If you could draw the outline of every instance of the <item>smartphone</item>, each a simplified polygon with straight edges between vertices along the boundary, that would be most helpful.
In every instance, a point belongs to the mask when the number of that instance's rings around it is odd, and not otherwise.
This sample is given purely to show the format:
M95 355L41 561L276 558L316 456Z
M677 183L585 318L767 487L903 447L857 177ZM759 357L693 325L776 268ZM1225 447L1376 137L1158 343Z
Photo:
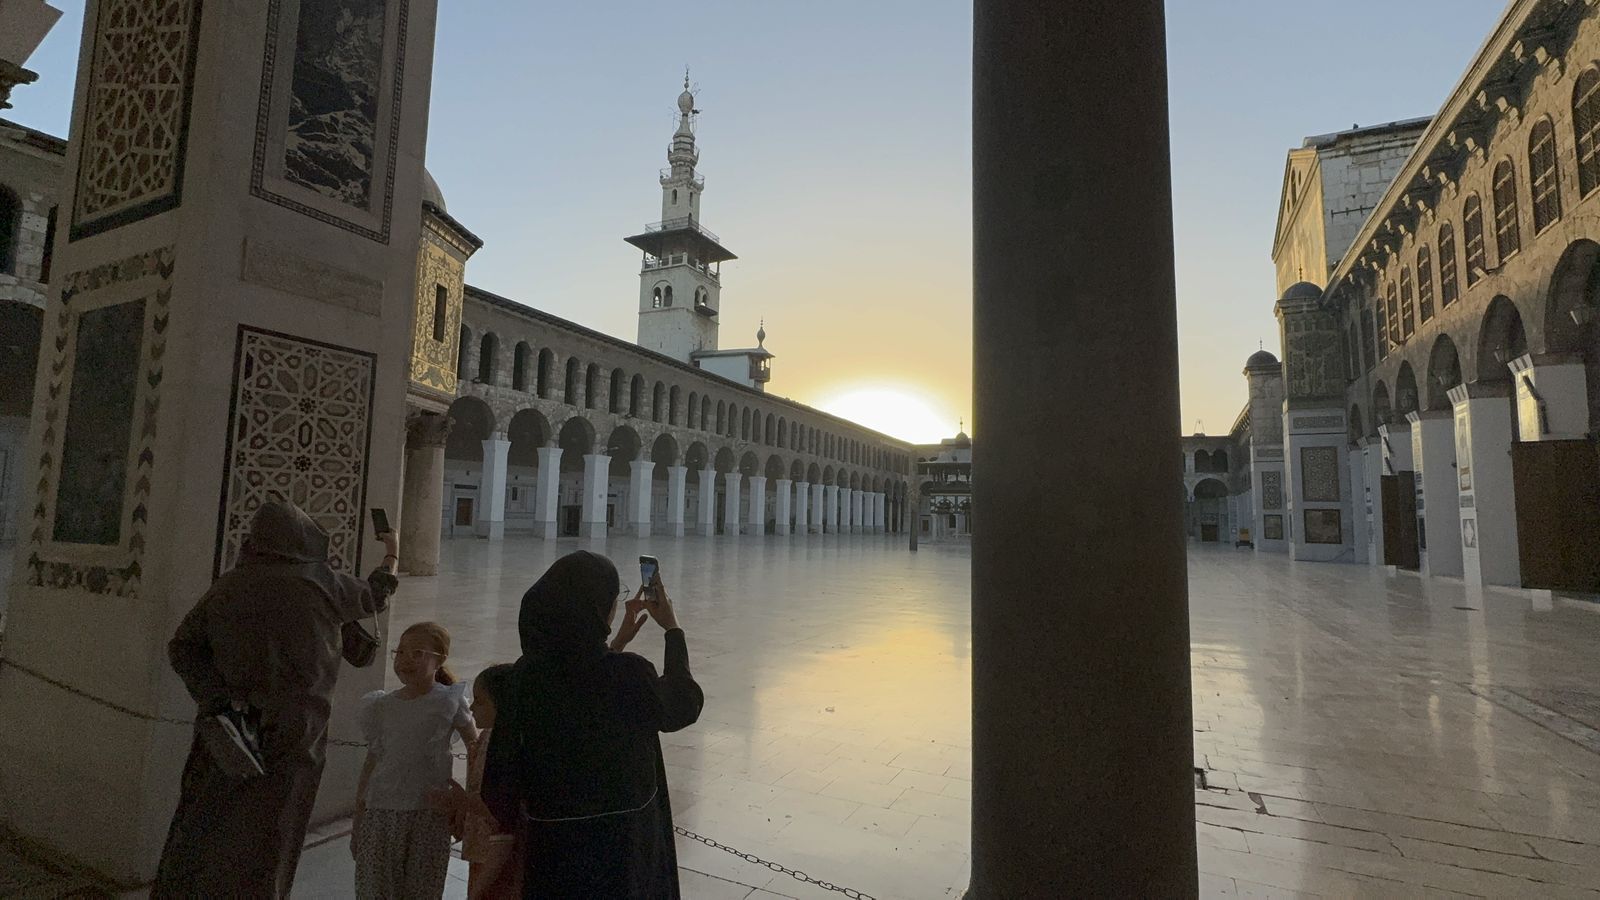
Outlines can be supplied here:
M372 508L370 511L375 537L381 540L382 536L392 530L385 510L381 508Z
M639 559L641 575L641 587L648 588L652 585L659 571L659 562L654 556L641 555Z

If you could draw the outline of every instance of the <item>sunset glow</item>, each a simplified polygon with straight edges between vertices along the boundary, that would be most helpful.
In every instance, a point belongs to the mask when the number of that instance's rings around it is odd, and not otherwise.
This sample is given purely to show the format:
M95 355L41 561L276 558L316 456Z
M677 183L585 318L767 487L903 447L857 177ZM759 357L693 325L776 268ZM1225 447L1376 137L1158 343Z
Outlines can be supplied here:
M959 414L952 412L926 393L905 385L875 385L840 389L816 404L821 410L846 418L894 437L916 443L936 443L945 438L953 437L959 427Z

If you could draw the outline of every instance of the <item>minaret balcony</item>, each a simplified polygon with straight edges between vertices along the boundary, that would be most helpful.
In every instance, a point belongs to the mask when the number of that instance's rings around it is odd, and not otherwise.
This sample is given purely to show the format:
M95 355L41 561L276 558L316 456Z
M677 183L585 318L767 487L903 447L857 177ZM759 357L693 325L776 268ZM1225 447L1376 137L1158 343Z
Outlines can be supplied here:
M685 231L691 231L707 237L713 242L720 243L720 238L713 232L707 229L696 220L694 216L690 215L663 220L645 225L646 233Z
M685 183L684 176L675 174L671 168L662 168L659 173L659 183L663 186ZM705 176L696 174L691 171L687 175L686 183L695 189L703 191L705 184Z
M690 258L685 252L658 257L647 255L643 258L641 266L643 271L649 271L665 269L680 266L686 266L702 274L711 282L720 285L720 279L719 266Z

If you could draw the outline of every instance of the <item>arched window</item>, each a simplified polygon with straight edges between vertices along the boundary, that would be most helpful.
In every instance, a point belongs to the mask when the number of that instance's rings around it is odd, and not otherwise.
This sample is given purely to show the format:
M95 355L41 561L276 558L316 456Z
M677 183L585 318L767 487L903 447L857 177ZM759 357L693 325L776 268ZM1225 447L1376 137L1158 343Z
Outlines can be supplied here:
M762 434L764 441L768 446L773 446L776 440L775 429L775 417L770 412L766 416Z
M662 290L662 307L671 307L673 304L673 290L671 285L666 285Z
M1578 77L1574 90L1572 106L1572 117L1581 196L1586 196L1600 186L1600 71L1590 67Z
M671 202L674 206L678 203L679 193L677 189L673 189L671 193Z
M581 375L581 365L575 357L569 357L565 367L565 374L563 386L563 403L572 406L578 406L578 387ZM551 351L541 351L539 364L541 380L545 377L545 370L553 365L553 354L547 359L545 355ZM541 385L540 396L545 398L545 389Z
M1459 297L1459 287L1457 271L1457 248L1452 224L1446 223L1440 227L1438 235L1440 304L1441 309L1449 307Z
M18 195L8 187L0 184L0 274L17 274L18 245L20 241L22 204Z
M715 427L716 433L720 434L724 433L725 427L725 416L726 410L725 405L725 401L719 400L716 405L715 420Z
M663 422L664 414L667 410L666 387L663 383L658 381L654 385L651 402L651 420L658 423Z
M635 374L632 378L630 383L628 412L629 416L639 416L644 402L644 380L642 375Z
M478 370L478 380L486 384L493 384L495 375L498 344L498 338L493 332L485 334L481 342Z
M1430 248L1424 244L1417 252L1417 279L1418 311L1420 322L1427 323L1435 313L1432 254Z
M705 431L709 430L711 411L711 405L708 397L703 397L701 401L699 425L700 430Z
M698 396L696 392L692 391L688 395L687 418L686 423L687 427L693 429L698 427L700 406L699 408Z
M1533 223L1536 235L1558 220L1562 214L1553 123L1548 119L1543 119L1534 125L1529 138L1529 170L1531 183Z
M726 435L730 438L736 438L738 434L740 418L740 411L736 404L730 403L728 407L727 426ZM748 410L744 414L748 416Z
M538 353L535 383L535 390L538 396L543 399L549 399L553 388L552 380L555 358L552 350L545 348ZM568 377L569 386L568 393L575 389L577 370L573 367L577 364L569 358ZM570 404L575 404L575 398L569 396L564 401Z
M609 399L608 410L612 413L619 414L623 412L623 398L625 376L622 369L618 368L612 371L609 388Z
M587 366L585 377L584 406L589 409L595 409L599 394L599 388L600 370L598 365L592 363Z
M1375 315L1373 310L1369 309L1364 314L1364 326L1373 346L1373 360L1383 360L1387 354L1387 329L1382 297L1377 300L1378 306Z
M1379 343L1379 358L1383 359L1387 355L1397 316L1394 308L1397 304L1394 298L1393 284L1391 282L1386 288L1380 299L1380 308L1378 317Z
M741 410L740 427L740 436L741 440L747 441L751 440L751 410L748 408Z
M527 372L529 357L532 351L525 342L519 342L514 349L512 384L513 390L522 391L527 391Z
M1347 379L1352 381L1359 377L1362 371L1360 364L1358 327L1356 322L1352 321L1349 326L1346 338L1346 351Z
M434 341L440 343L444 342L448 315L448 291L444 285L436 285L435 300L432 322L432 335Z
M1413 336L1415 328L1414 305L1414 294L1411 268L1402 265L1399 282L1400 308L1400 333L1402 341L1408 340Z
M1517 190L1514 168L1510 160L1502 160L1494 169L1492 194L1493 198L1498 261L1502 263L1520 250L1520 237Z
M1480 198L1475 194L1471 194L1466 200L1463 207L1464 235L1466 254L1466 280L1469 288L1476 284L1487 269L1483 218Z

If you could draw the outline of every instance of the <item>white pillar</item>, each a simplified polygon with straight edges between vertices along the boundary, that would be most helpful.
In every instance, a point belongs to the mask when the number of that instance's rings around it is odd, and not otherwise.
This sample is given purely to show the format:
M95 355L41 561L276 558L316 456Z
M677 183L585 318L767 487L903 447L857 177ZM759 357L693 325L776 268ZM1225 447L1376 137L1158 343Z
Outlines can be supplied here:
M1585 366L1579 357L1526 355L1508 364L1516 384L1519 440L1528 441L1582 439L1587 436L1589 415Z
M776 490L775 511L775 533L779 535L788 535L790 531L791 502L793 493L793 482L789 479L778 479L775 483Z
M741 532L740 517L740 506L741 472L730 472L725 474L724 534L730 536L737 535Z
M580 535L585 538L601 538L607 535L607 505L609 489L610 456L603 454L585 454L584 459L583 488Z
M538 468L535 495L535 531L538 536L547 541L555 540L559 533L558 514L559 510L562 449L558 446L538 448Z
M1444 411L1410 412L1407 417L1412 426L1413 464L1416 475L1421 571L1423 575L1446 576L1462 576L1464 572L1458 485L1455 466L1454 414Z
M633 460L631 464L630 491L629 505L631 532L638 537L647 537L651 534L653 493L653 474L654 462L647 460Z
M838 505L838 499L839 489L834 485L826 485L824 489L823 520L823 529L828 533L837 533L839 528Z
M697 533L703 536L711 536L715 534L715 511L716 473L713 467L708 466L700 471L698 489Z
M794 532L803 535L810 533L809 521L811 485L804 481L795 482L794 509Z
M750 496L747 513L748 517L743 530L745 534L764 535L766 500L766 484L767 480L765 476L757 475L749 477L750 489Z
M1364 482L1364 496L1357 499L1363 506L1358 513L1365 521L1368 547L1367 560L1369 565L1380 566L1384 564L1384 525L1381 509L1381 477L1384 471L1384 465L1381 441L1364 440L1361 450Z
M1464 578L1468 584L1521 587L1520 550L1511 459L1512 429L1512 410L1509 392L1504 384L1480 383L1455 387L1448 393L1454 405L1457 466Z
M1353 527L1353 561L1358 564L1369 564L1371 545L1369 534L1369 517L1366 512L1365 505L1367 496L1366 483L1365 450L1359 446L1346 449L1346 466L1351 492L1351 519Z
M873 518L874 532L881 534L886 532L886 494L882 492L873 493Z
M807 529L809 533L820 533L824 532L825 504L825 486L820 483L811 484L811 494L808 503Z
M507 486L507 464L510 442L503 433L496 433L482 442L483 452L483 466L479 489L479 498L475 528L477 535L493 540L502 540L504 535L504 521Z
M849 505L851 533L863 533L862 508L863 492L858 489L851 489L850 494L850 505Z
M668 468L667 505L667 525L670 536L679 537L685 535L685 508L687 468L682 466L673 466Z

